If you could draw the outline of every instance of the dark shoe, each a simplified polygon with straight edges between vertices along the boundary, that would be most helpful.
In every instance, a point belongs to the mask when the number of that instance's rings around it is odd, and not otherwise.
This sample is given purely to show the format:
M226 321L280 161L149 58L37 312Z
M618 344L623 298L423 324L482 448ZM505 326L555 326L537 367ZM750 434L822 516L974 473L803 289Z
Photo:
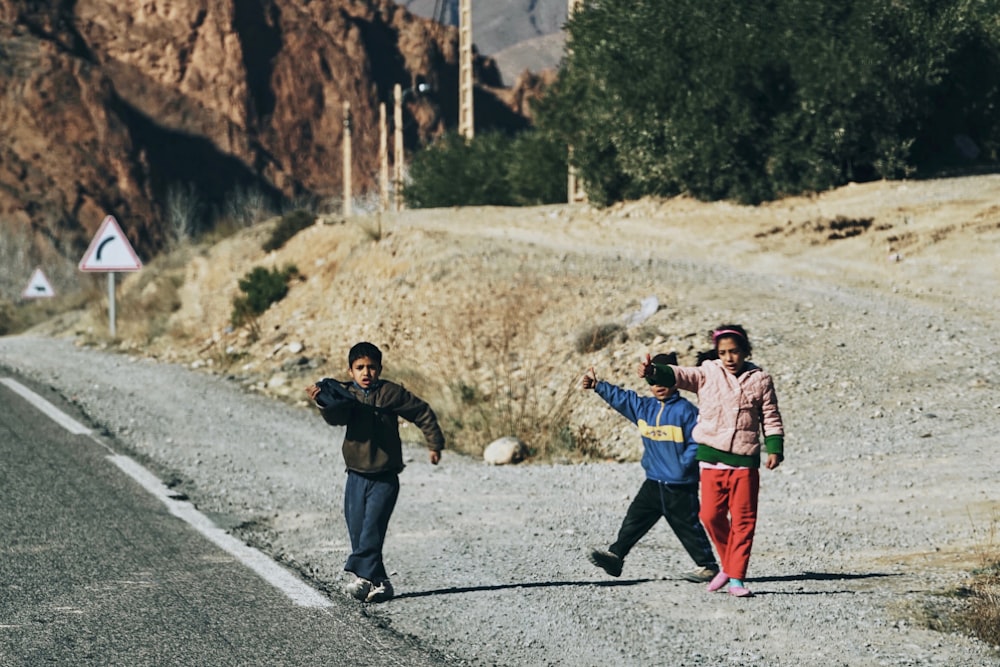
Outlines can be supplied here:
M389 580L385 580L377 585L373 584L364 602L373 603L385 602L394 598L394 590Z
M597 549L593 549L589 555L590 562L604 570L609 576L618 577L622 574L623 560L615 554L608 551Z

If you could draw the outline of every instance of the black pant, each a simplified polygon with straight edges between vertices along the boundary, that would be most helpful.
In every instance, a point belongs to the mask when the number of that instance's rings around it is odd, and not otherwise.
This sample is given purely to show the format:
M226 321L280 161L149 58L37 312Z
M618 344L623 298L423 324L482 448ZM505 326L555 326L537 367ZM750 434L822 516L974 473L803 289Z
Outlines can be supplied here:
M716 568L717 564L709 540L699 519L698 484L684 485L670 485L647 479L642 485L629 507L618 534L617 541L611 545L609 550L623 559L640 539L652 528L661 517L665 518L691 558L698 566Z

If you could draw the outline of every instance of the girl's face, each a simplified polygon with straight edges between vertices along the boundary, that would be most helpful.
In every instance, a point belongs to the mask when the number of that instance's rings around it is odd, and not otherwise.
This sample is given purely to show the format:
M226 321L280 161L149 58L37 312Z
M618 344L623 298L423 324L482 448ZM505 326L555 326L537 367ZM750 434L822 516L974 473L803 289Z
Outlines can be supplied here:
M716 350L724 368L730 373L734 375L738 375L744 366L747 356L735 338L731 336L724 336L719 338L716 344Z
M368 357L361 357L353 362L349 369L349 373L352 380L365 390L370 389L380 375L381 367Z

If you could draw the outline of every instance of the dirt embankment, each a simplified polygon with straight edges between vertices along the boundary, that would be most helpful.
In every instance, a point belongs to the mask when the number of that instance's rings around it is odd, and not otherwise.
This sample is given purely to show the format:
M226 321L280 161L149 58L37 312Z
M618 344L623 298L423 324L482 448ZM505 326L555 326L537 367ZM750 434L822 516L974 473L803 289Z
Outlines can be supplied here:
M633 372L638 355L673 347L690 363L708 328L727 320L745 323L755 345L753 359L774 375L787 431L785 464L762 474L760 519L748 581L757 596L747 601L709 593L677 576L690 565L669 530L658 525L629 557L622 579L610 580L586 561L586 550L609 543L643 474L637 463L486 467L481 461L447 452L441 466L433 467L413 448L385 552L399 598L364 612L378 626L413 638L460 664L487 665L948 665L972 667L998 663L996 651L959 634L935 631L961 599L941 594L963 585L990 543L1000 508L995 451L1000 424L1000 333L996 252L1000 238L1000 178L991 176L920 183L874 183L755 208L677 200L636 202L598 211L583 207L422 211L311 227L272 256L260 251L265 229L199 251L177 266L177 309L151 344L150 316L121 328L129 352L216 371L221 377L31 340L3 340L0 359L65 393L131 453L168 475L202 510L226 519L239 535L299 571L337 598L347 544L339 512L343 473L334 434L313 411L247 396L241 385L297 402L304 380L340 371L348 345L362 338L376 341L386 350L386 374L429 389L466 385L487 391L493 370L541 399L559 397L591 366L602 377L640 389ZM256 265L281 266L296 263L305 278L260 319L260 340L226 329L237 280ZM635 458L635 431L590 393L572 390L565 424L588 432L609 458ZM125 283L123 301L162 300L170 285L137 275ZM578 352L579 333L599 324L619 324L623 331L598 350ZM100 315L66 328L99 341L107 323ZM654 295L660 307L639 325L624 325Z

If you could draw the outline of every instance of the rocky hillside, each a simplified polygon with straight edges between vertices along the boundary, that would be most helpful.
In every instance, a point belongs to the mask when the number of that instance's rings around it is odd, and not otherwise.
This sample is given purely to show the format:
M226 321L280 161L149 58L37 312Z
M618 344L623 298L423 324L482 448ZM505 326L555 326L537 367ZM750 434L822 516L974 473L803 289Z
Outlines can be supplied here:
M676 350L685 364L708 346L706 330L728 320L744 323L756 341L754 359L780 379L782 399L794 405L817 391L795 365L811 366L844 349L812 349L837 323L815 316L814 282L836 281L846 293L869 292L974 318L1000 310L997 265L999 176L983 176L918 182L879 182L849 186L813 197L795 197L755 207L683 199L635 201L600 210L577 204L511 209L494 207L414 210L379 217L323 218L272 253L262 249L276 223L262 224L210 246L184 248L126 276L120 287L116 349L218 373L249 389L294 402L304 401L303 386L321 376L343 377L346 349L357 340L373 340L386 351L386 373L433 401L443 414L469 416L475 411L460 402L473 395L481 405L496 405L496 396L523 407L531 428L511 424L513 433L539 449L547 444L536 424L555 417L572 430L579 450L623 460L637 455L638 440L630 426L596 401L579 400L578 379L591 366L600 377L644 391L634 372L637 359L648 352ZM286 296L258 318L256 331L230 325L234 299L242 294L237 284L255 267L279 269L293 264L298 269ZM42 333L70 335L85 344L108 345L106 300L100 291L85 314L70 313L39 328ZM799 349L788 348L789 314L777 314L772 303L781 298L796 302L794 321L808 332ZM744 294L750 276L784 276L750 299ZM924 362L946 352L922 350L915 356L912 382L923 383ZM474 452L494 435L483 431L467 436L466 448ZM897 331L874 331L880 345L906 338ZM898 382L912 381L900 367ZM944 325L929 318L920 326Z
M404 113L405 141L409 150L457 124L458 30L414 15L390 0L308 2L304 0L266 0L249 4L235 0L178 0L159 4L127 0L117 2L39 3L22 0L0 1L0 226L31 227L35 240L71 256L79 253L108 213L117 216L140 254L150 257L165 245L164 207L169 192L193 192L206 219L237 193L254 191L272 199L339 197L342 192L343 102L350 102L352 111L353 181L356 193L371 190L378 174L378 102L391 103L393 85L430 84L429 95L407 96ZM504 88L493 60L477 58L476 120L478 128L526 126L525 89L538 85L532 77L523 78L519 88Z

